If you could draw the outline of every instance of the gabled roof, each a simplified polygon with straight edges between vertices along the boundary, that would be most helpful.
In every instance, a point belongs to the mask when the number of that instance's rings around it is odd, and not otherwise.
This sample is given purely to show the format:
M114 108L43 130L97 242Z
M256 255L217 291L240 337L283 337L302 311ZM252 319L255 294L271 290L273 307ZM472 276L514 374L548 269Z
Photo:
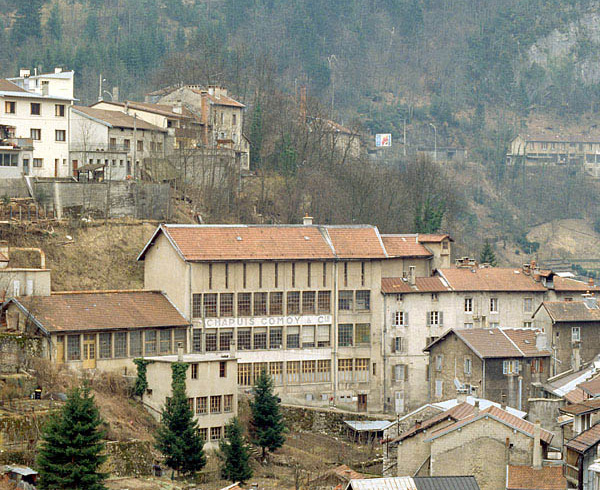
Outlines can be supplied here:
M424 441L429 442L452 432L458 429L482 419L488 417L493 419L532 438L534 437L534 424L523 419L515 416L504 410L495 406L492 406L484 410L480 410L478 414L473 414L446 427L439 429L432 433L430 437ZM554 434L542 428L540 438L543 442L550 444Z
M534 468L530 466L525 466L509 465L507 471L507 490L565 490L567 487L567 482L563 472L562 465L543 466L542 468Z
M582 383L578 385L581 390L591 397L596 397L600 395L600 377L596 377L596 378Z
M600 423L597 424L582 432L575 437L566 442L565 446L581 454L586 452L600 442Z
M578 403L567 405L558 409L560 412L572 415L580 415L588 413L596 412L600 410L600 399L588 399L582 401Z
M553 282L553 289L560 292L569 292L569 291L585 293L586 292L590 292L599 291L600 289L597 285L591 284L590 283L570 278L562 277L554 275L552 280Z
M547 289L531 275L524 274L521 269L513 268L485 267L460 267L452 268L438 269L437 273L444 278L451 288L455 291L487 291L510 292L543 292Z
M405 278L398 277L394 278L382 278L381 285L382 293L387 294L421 293L428 292L441 292L450 291L450 289L443 281L440 277L415 277L415 286L411 286Z
M20 87L14 83L8 80L4 79L0 79L0 91L3 92L15 92L28 93L26 90Z
M53 293L49 296L15 298L8 301L13 303L28 315L40 329L46 333L91 331L156 327L186 327L190 324L161 291L129 290L126 291L90 291Z
M403 441L444 421L449 420L454 420L454 421L462 419L472 414L474 409L473 405L466 402L463 402L418 424L414 424L411 428L399 435L397 438L393 439L393 442Z
M445 234L418 234L418 241L421 243L439 243L446 239L452 242L454 241L449 234Z
M550 356L551 352L546 349L538 349L536 345L536 334L541 333L537 330L524 328L520 329L494 328L479 328L475 329L450 329L423 350L429 351L433 345L440 343L450 334L454 334L459 338L481 359L488 358L511 358L534 357L543 357Z
M543 302L540 308L544 308L550 317L555 322L600 322L600 308L589 308L584 301L558 301L556 302Z
M160 104L132 101L123 102L105 101L100 101L92 104L93 109L97 104L109 104L123 109L127 106L132 109L137 110L144 111L161 115L167 117L179 119L189 119L193 116L184 108L182 108L182 113L176 112L173 105Z
M346 259L382 259L388 257L376 227L365 225L333 226L311 225L307 226L299 225L160 225L137 259L144 260L145 254L160 234L164 234L183 260L191 262L208 261L253 260L307 260L312 259L323 260Z
M312 484L330 477L333 477L343 482L348 482L354 479L362 479L365 475L362 474L353 470L348 466L344 464L331 468L324 472L319 475L308 483Z
M82 106L72 106L73 111L110 127L119 128L147 130L165 132L167 131L164 129L149 123L139 118L135 118L128 114L118 111L114 111Z
M208 98L210 102L214 105L226 106L239 108L243 108L246 106L239 102L228 96L222 95L213 95L207 92L206 93ZM194 92L201 93L201 91L193 90Z
M389 255L395 257L433 257L433 254L424 246L419 241L417 235L404 235L400 234L396 235L384 234L382 237L383 242Z

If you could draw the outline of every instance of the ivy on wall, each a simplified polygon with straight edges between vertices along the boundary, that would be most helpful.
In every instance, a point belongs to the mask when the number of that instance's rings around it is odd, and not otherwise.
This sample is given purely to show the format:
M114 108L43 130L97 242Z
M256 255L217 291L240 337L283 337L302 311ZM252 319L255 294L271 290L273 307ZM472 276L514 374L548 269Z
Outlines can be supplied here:
M154 361L138 358L133 360L133 361L137 367L137 378L134 387L134 394L141 397L145 393L148 386L147 377L147 365Z

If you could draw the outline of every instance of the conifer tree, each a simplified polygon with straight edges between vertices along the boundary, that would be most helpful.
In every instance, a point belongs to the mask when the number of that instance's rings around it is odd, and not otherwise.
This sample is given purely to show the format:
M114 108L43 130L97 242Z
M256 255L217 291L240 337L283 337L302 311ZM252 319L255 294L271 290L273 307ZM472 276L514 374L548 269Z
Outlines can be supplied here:
M179 473L186 475L192 475L203 468L206 463L206 457L203 450L204 442L201 436L192 410L189 405L185 389L186 372L189 365L185 363L172 363L172 397L168 399L162 412L161 423L156 434L156 447L165 457L165 461L168 466Z
M220 440L220 456L223 462L221 469L222 477L230 481L244 483L252 476L253 472L249 464L250 455L243 432L242 426L238 418L234 417L226 427L226 432L227 439Z
M76 388L69 392L67 400L60 412L50 418L44 429L43 440L37 459L37 465L40 476L38 488L52 490L66 489L73 490L106 490L103 482L107 475L100 472L100 467L105 461L103 437L105 433L99 428L103 422L88 386L81 388Z
M250 404L252 415L251 425L253 443L262 448L262 457L265 458L267 450L273 451L281 447L285 441L284 433L285 427L280 410L279 401L278 397L273 393L273 383L271 378L264 369L256 381L254 388L254 397Z
M480 255L480 263L485 263L489 264L494 267L497 265L497 260L493 248L488 239L486 239L485 243Z

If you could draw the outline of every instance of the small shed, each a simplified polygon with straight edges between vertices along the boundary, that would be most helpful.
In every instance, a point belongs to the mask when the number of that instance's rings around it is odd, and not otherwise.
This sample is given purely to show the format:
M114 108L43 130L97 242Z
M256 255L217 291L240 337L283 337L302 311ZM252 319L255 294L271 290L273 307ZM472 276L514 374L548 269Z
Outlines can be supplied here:
M350 439L355 442L370 443L374 441L381 441L384 436L384 431L390 427L394 422L386 420L377 420L373 421L345 421L347 428L347 432Z
M38 472L26 466L6 465L3 469L2 473L11 481L18 483L26 483L31 485L35 485L37 480Z

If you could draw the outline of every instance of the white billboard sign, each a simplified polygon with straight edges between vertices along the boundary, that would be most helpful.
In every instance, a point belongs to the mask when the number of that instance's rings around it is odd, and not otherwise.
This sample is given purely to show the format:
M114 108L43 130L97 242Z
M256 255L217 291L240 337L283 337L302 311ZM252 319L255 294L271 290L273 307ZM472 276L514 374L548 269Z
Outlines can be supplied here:
M391 147L391 141L392 137L390 133L385 133L383 134L376 134L376 147Z

